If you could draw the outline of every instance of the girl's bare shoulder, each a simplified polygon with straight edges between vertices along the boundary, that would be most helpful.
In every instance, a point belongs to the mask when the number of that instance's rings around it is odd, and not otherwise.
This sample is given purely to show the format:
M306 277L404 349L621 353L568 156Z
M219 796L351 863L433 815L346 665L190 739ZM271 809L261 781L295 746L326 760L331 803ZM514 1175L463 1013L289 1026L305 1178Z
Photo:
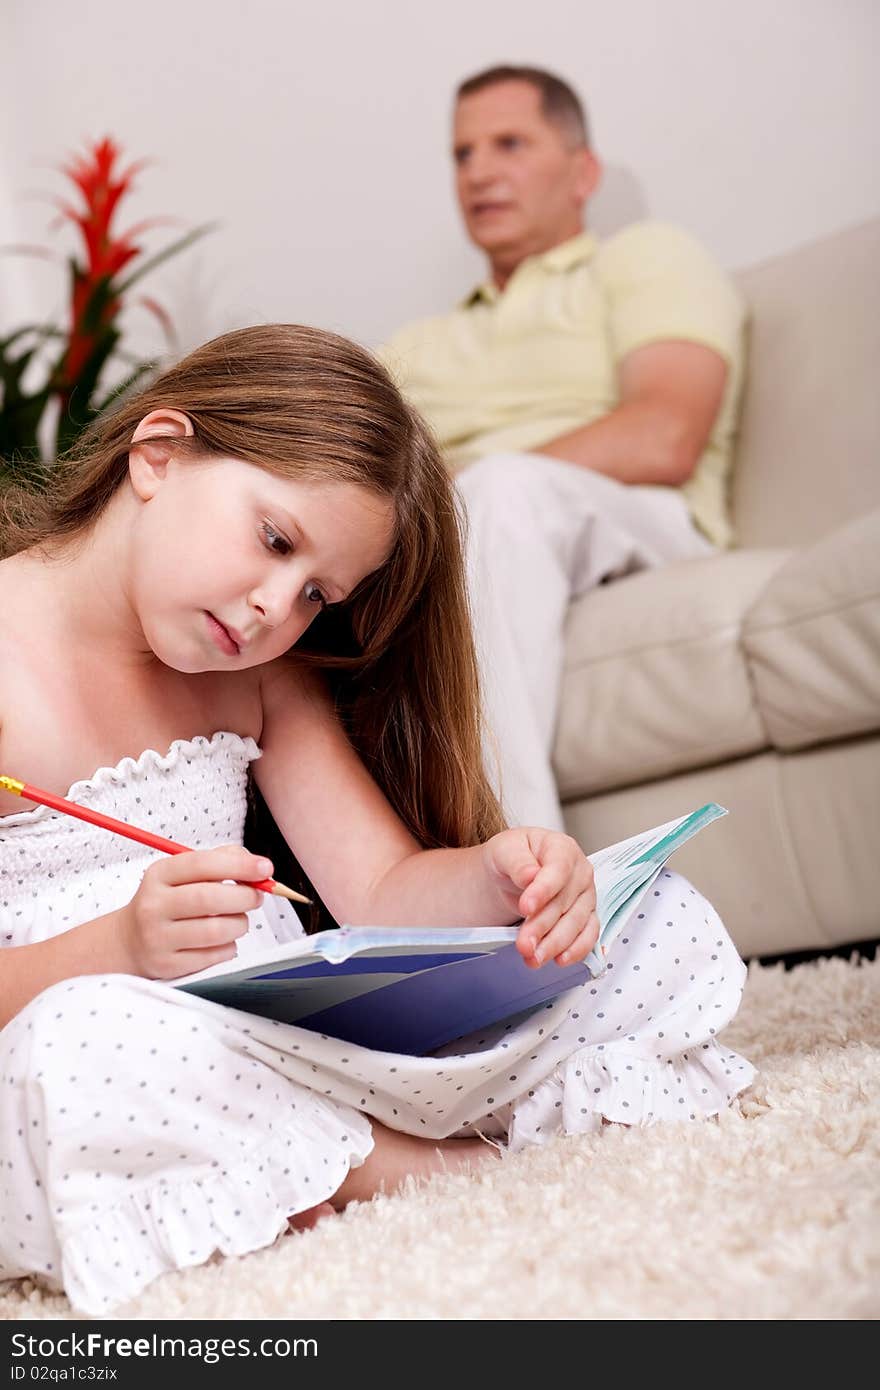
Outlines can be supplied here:
M45 634L40 615L40 607L27 583L27 577L16 555L0 562L0 725L2 721L6 690L15 683L16 671L28 662L29 652L44 642Z
M315 719L322 722L334 719L333 704L325 678L320 672L300 664L288 655L260 667L259 679L261 712L264 726L283 721Z

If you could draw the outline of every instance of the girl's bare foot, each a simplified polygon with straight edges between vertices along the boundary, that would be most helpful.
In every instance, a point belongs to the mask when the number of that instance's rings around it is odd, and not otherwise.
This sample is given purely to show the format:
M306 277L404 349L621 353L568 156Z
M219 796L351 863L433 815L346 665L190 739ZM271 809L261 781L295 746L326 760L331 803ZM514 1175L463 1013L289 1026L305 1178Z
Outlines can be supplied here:
M306 1230L312 1228L325 1217L336 1215L336 1209L329 1201L321 1203L314 1207L297 1213L287 1219L290 1230Z
M498 1162L500 1155L497 1146L480 1139L460 1139L428 1140L389 1129L372 1119L374 1148L360 1167L352 1168L339 1189L329 1200L338 1211L351 1201L368 1201L378 1192L390 1193L398 1189L409 1176L426 1177L433 1174L472 1170L489 1161Z

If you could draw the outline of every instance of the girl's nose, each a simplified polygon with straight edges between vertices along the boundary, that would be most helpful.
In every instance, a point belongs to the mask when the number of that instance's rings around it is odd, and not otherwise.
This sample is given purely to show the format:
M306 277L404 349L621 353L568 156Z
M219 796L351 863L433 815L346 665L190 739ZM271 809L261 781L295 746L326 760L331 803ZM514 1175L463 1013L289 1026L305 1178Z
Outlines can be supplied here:
M290 615L294 600L294 591L288 578L286 582L264 583L252 590L248 599L249 606L260 618L266 627L273 628L281 627Z

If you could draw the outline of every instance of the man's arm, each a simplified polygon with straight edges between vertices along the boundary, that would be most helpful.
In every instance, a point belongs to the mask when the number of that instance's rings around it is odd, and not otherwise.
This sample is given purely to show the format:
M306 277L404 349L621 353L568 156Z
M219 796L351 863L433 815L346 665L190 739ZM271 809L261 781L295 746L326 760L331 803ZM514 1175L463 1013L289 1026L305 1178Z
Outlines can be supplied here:
M619 369L620 403L603 418L548 441L532 450L593 469L626 484L659 484L679 486L690 478L706 445L721 404L729 367L724 358L712 348L693 342L672 340L653 343L632 350L622 361Z

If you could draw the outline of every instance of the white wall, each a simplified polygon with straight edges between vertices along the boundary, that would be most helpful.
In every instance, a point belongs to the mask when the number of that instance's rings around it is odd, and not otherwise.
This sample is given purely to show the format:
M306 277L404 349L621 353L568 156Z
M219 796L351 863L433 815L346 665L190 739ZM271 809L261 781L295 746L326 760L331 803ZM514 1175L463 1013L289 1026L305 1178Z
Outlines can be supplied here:
M448 151L449 96L456 81L495 61L529 62L557 70L584 94L607 175L590 217L600 234L644 214L676 221L699 235L727 267L747 264L880 213L878 60L880 7L876 0L553 0L449 0L432 8L408 0L248 0L78 0L6 0L0 72L7 136L0 162L0 195L12 200L0 213L0 238L48 242L61 251L72 245L71 233L46 232L50 208L27 197L28 190L62 191L63 181L50 167L84 139L111 132L134 157L155 157L125 209L125 222L166 213L188 226L216 217L223 228L144 284L173 310L184 348L241 323L275 319L316 323L373 344L409 317L443 309L481 276L481 262L462 237L452 199ZM65 297L61 267L0 257L0 332L20 323L22 312L63 312ZM157 340L146 316L129 318L130 345L146 349ZM156 249L172 233L159 228L145 238Z

